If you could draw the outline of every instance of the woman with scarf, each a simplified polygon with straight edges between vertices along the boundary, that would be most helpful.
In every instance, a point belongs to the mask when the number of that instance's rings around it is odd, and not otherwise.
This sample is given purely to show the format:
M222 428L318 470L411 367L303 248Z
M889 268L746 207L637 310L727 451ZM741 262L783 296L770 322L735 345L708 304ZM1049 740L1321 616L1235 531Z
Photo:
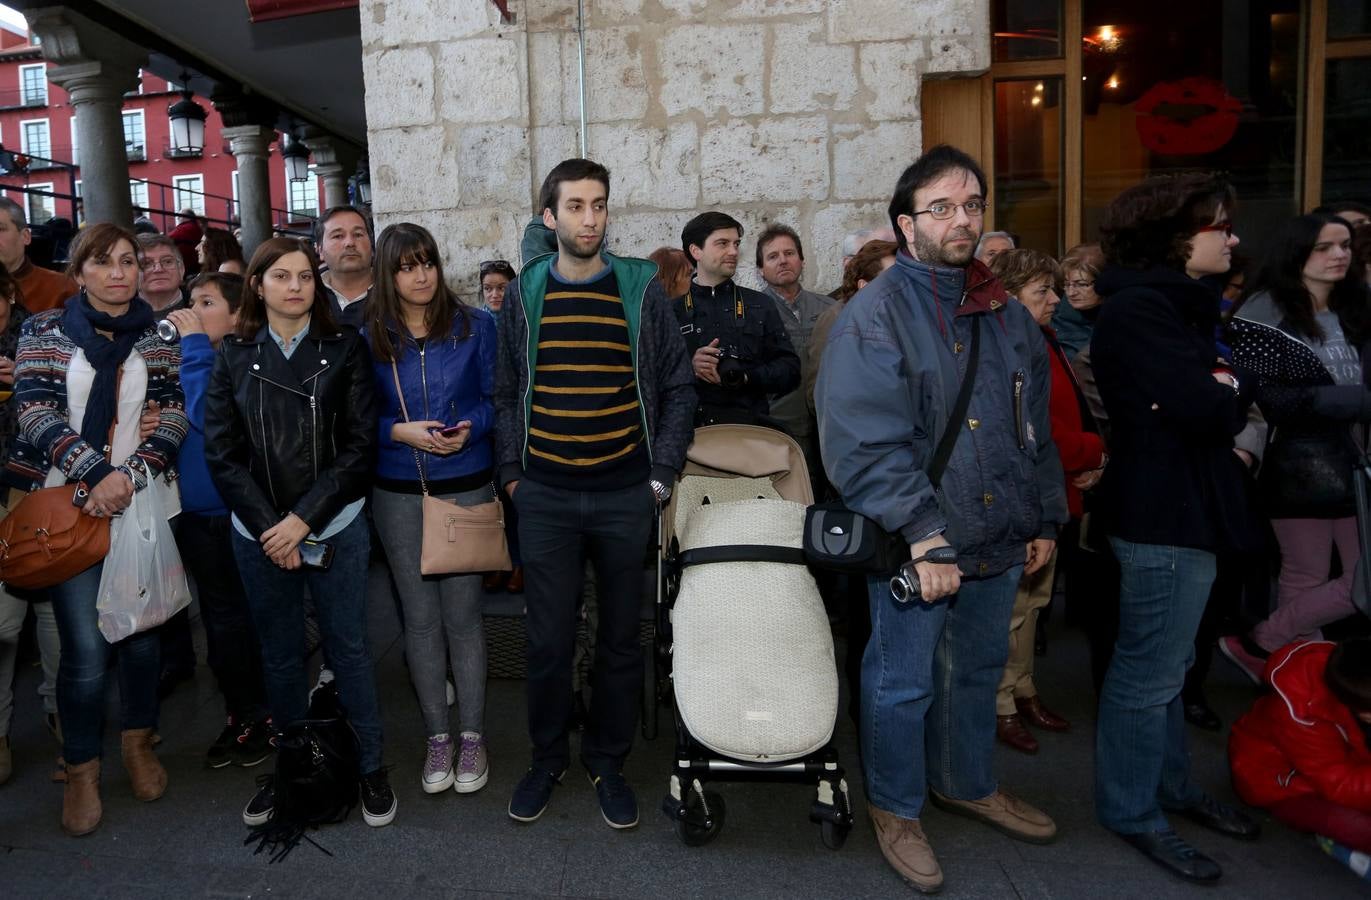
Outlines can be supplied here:
M73 247L68 272L81 289L60 308L34 317L25 324L17 353L15 380L18 427L4 475L7 484L25 490L81 483L90 491L82 513L106 519L127 509L136 491L147 490L174 460L187 427L179 375L179 349L157 339L153 309L137 293L139 263L134 234L115 225L101 224L84 229ZM102 811L99 789L106 672L110 653L116 654L120 695L123 759L137 800L159 799L167 784L167 775L152 749L158 713L159 640L156 631L140 632L111 646L97 627L96 603L103 562L50 589L62 647L57 687L67 777L61 825L72 836L89 833L99 825ZM149 400L160 406L160 422L147 439L140 438L140 414Z

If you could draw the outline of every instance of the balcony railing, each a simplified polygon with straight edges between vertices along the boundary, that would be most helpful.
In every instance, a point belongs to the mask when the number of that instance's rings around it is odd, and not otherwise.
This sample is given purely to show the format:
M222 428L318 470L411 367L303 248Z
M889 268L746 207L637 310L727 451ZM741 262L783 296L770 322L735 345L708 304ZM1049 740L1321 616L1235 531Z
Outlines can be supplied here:
M46 92L19 89L17 90L0 90L0 110L31 108L41 108L46 106L48 102Z
M162 154L164 159L194 159L203 157L203 150L188 151L175 148L168 142L164 142Z
M126 143L126 152L128 160L136 162L146 161L147 157L145 145L139 144Z

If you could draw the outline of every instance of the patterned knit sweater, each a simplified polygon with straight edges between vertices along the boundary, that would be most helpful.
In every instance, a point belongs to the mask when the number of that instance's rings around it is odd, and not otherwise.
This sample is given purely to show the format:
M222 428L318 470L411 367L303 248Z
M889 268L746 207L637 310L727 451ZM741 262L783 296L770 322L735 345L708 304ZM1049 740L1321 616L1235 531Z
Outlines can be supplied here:
M154 477L172 466L188 427L183 396L179 381L180 346L161 342L152 327L139 336L134 348L146 362L148 382L147 399L161 404L161 423L129 460L107 462L101 449L90 445L68 424L67 371L78 348L62 329L63 310L57 309L34 316L23 324L16 361L15 401L18 412L18 426L0 482L27 491L41 487L51 466L59 468L70 482L84 481L92 487L119 465L139 460ZM137 490L147 485L141 466L130 465Z

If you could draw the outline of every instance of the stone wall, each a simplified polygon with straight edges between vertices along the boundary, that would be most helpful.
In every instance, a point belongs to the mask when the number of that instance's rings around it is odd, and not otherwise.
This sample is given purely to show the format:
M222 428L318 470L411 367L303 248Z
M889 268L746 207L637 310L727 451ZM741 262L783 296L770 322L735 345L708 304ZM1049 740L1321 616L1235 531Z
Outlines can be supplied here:
M699 209L721 208L745 223L743 281L756 284L752 238L764 222L780 220L797 228L807 247L806 285L827 291L837 283L841 237L850 230L886 224L885 206L900 169L920 152L920 79L983 70L989 66L988 3L983 0L586 0L587 153L612 171L609 245L616 252L641 256L662 245L679 246L680 227ZM373 199L378 225L411 220L432 228L444 248L452 281L470 290L478 260L501 256L517 262L519 240L545 173L561 159L579 154L580 114L575 0L511 0L515 23L501 23L495 6L485 0L361 0Z

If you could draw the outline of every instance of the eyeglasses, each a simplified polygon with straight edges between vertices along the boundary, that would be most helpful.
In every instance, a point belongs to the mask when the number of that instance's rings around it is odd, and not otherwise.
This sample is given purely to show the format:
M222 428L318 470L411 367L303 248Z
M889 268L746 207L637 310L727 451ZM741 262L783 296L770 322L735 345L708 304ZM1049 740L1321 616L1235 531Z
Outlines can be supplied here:
M1068 289L1087 290L1093 287L1094 281L1078 280L1069 280L1065 282L1065 287Z
M1211 232L1222 232L1226 239L1232 236L1233 232L1233 226L1230 220L1224 220L1218 223L1201 227L1196 230L1195 234Z
M968 217L975 218L982 216L986 208L986 201L977 199L973 199L962 203L934 203L926 209L914 212L912 216L927 214L936 220L946 220L952 218L959 207L965 211Z
M168 271L173 271L179 267L180 261L174 257L168 257L164 258L144 258L140 263L140 268L144 271L152 271L160 269Z
M515 276L514 269L508 261L501 259L483 261L479 263L479 274L483 277L491 272L496 272L505 275L512 280Z

